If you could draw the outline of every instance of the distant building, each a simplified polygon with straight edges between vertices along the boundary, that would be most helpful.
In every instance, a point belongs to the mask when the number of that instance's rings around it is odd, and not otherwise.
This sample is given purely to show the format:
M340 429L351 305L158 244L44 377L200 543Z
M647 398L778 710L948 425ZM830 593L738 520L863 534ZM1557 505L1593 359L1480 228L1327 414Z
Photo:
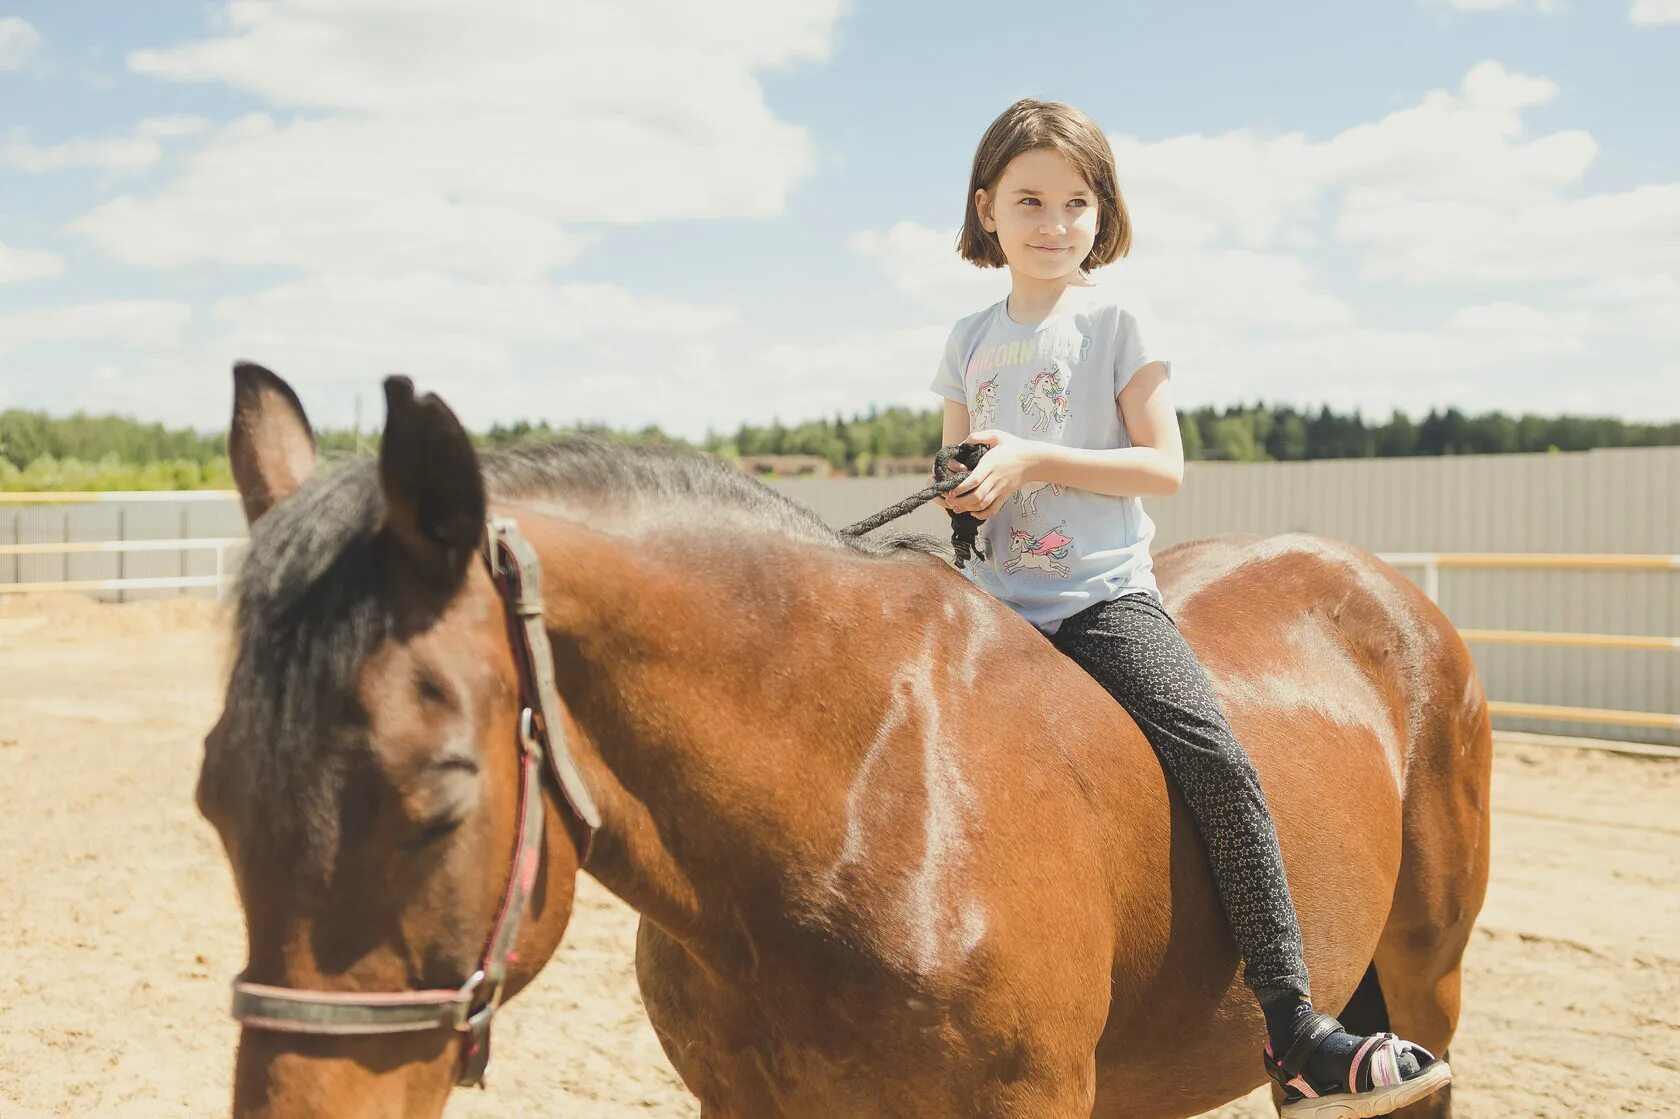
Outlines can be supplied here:
M871 476L930 475L932 471L932 458L920 456L874 456L869 459L866 473Z
M815 455L742 455L739 460L739 468L746 473L761 476L795 477L800 476L828 477L837 473L824 457Z

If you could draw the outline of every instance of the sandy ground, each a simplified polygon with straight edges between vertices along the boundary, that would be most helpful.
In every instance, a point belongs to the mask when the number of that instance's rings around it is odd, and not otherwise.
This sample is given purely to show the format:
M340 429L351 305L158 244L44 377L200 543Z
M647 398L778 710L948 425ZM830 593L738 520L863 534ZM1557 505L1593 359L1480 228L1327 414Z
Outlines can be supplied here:
M230 877L211 832L191 808L200 739L218 711L223 639L215 606L182 598L111 607L58 597L0 601L0 994L7 1012L0 1053L0 1116L169 1116L225 1114L235 1030L226 1018L227 980L242 962L242 928ZM1502 743L1496 764L1493 882L1469 957L1464 1019L1453 1050L1460 1117L1680 1116L1680 761ZM452 1119L527 1114L570 1116L693 1116L698 1111L671 1073L641 1012L632 974L633 915L586 878L566 945L535 986L497 1020L497 1059L488 1092L457 1093L447 1112ZM1271 1111L1258 1095L1219 1110L1220 1119L1257 1119Z

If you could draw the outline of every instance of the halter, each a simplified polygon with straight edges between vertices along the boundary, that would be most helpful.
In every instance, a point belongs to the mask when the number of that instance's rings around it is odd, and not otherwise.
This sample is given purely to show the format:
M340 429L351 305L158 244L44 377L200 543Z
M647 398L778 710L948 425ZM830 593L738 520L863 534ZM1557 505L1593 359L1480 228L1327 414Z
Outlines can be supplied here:
M490 1058L490 1023L502 999L520 927L534 887L544 836L543 761L554 778L570 829L578 841L581 863L587 860L591 841L600 824L599 810L564 740L554 680L552 651L544 628L540 562L512 519L489 519L483 554L505 608L520 679L518 829L507 886L486 940L478 968L459 988L382 993L305 990L246 982L241 976L232 981L232 1017L244 1027L289 1033L338 1036L373 1035L449 1029L464 1035L455 1085L481 1085Z

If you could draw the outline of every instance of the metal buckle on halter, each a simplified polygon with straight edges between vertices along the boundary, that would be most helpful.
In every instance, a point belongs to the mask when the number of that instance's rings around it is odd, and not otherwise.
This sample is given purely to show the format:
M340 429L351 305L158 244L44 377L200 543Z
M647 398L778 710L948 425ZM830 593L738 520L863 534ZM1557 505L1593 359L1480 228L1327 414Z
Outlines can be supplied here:
M501 555L505 533L516 524L509 519L490 517L487 521L487 528L484 551L491 577L500 578L505 570L501 560Z
M476 1033L488 1027L490 1020L502 1002L506 984L505 968L497 979L489 980L485 970L481 969L474 972L459 992L463 997L455 1026L458 1031ZM476 993L488 980L491 984L489 997L474 1010Z
M532 707L526 706L521 710L519 729L521 749L525 754L540 757L543 753L542 742L536 731L536 714Z

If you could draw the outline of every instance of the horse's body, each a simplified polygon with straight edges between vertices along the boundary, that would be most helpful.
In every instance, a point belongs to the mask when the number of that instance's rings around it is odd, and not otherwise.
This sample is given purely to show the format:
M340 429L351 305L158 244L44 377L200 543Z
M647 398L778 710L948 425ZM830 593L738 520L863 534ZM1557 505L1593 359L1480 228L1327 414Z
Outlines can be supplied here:
M619 631L668 635L677 616L694 644L640 640L666 656L594 655L599 616L561 637L576 668L569 687L630 697L642 723L601 738L644 742L686 724L639 791L662 835L698 894L685 920L643 919L637 969L650 1016L683 1079L715 1115L1077 1115L1178 1116L1212 1108L1260 1083L1261 1024L1208 876L1201 842L1144 738L1108 695L1020 619L926 557L870 558L799 544L694 557L581 536L570 523L541 538L556 569L591 572L575 583L580 600L609 569L637 589L611 615ZM1463 646L1427 599L1372 556L1311 537L1206 541L1162 555L1165 601L1212 675L1223 707L1259 766L1276 817L1320 1003L1341 1009L1375 958L1394 1028L1442 1052L1456 1020L1457 965L1485 887L1488 732L1483 700ZM715 667L692 696L661 684L695 656ZM592 865L604 882L635 900L634 870ZM603 757L613 772L649 764L642 744L634 760Z
M706 497L710 466L690 464L652 484L573 486L553 463L544 482L489 464L491 512L515 518L544 561L548 627L569 740L605 820L585 868L643 914L636 965L649 1017L705 1116L1185 1116L1212 1107L1259 1084L1262 1029L1190 819L1140 732L1114 700L1027 624L927 554L846 544L765 496L770 515ZM1459 963L1486 884L1490 739L1484 699L1465 646L1430 601L1370 554L1310 536L1206 541L1169 550L1157 562L1167 606L1208 669L1223 707L1260 771L1279 831L1319 1005L1340 1010L1364 979L1349 1028L1391 1028L1440 1054L1457 1024ZM239 1107L322 1097L322 1078L347 1076L328 1048L246 1033ZM261 982L403 987L396 964L326 967L318 944L295 966L256 920L262 873L236 858ZM541 967L565 928L574 851L560 826L550 826L547 879L560 904L538 903L515 988ZM485 633L489 591L469 567L424 630ZM403 1107L446 1091L447 1057L437 1045L411 1053ZM507 815L507 762L487 763L485 802ZM473 920L455 912L453 958L471 960ZM405 1069L388 1048L360 1062L391 1081ZM512 825L498 818L474 851L504 850ZM1449 1115L1444 1091L1408 1114ZM428 906L421 890L409 910L408 943ZM658 474L638 460L619 479ZM505 856L482 875L502 882Z

